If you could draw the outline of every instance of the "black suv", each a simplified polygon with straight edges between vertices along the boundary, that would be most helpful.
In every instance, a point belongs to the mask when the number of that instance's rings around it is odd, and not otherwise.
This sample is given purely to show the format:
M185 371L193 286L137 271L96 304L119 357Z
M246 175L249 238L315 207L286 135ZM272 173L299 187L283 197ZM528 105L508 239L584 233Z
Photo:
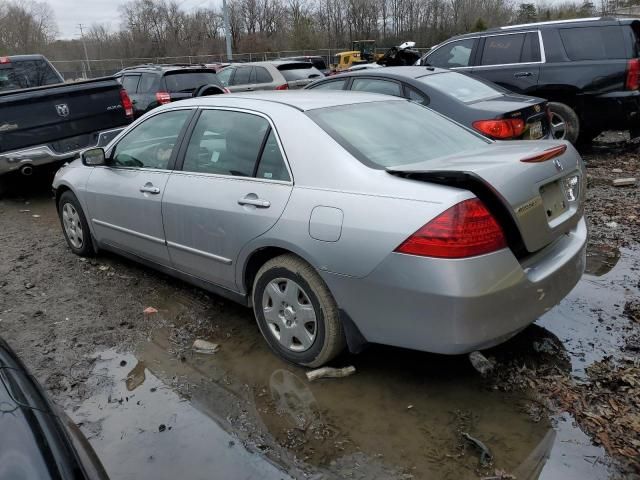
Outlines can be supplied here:
M224 93L228 92L217 77L215 71L203 65L175 64L147 64L126 68L113 75L122 85L131 99L134 110L134 117L137 118L155 107L174 101L198 96Z
M636 19L591 18L572 20L547 22L510 26L454 37L434 47L420 60L418 64L447 68L480 76L516 92L548 99L553 135L573 142L590 141L603 131L611 129L629 130L633 138L640 135L640 40L640 21Z

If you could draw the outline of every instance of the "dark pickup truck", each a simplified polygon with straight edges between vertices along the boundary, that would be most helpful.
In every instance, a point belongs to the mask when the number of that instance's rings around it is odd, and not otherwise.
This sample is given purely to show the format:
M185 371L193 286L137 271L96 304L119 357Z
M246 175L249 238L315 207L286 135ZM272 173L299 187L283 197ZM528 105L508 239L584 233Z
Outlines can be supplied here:
M104 146L120 132L134 118L131 102L125 91L117 81L109 77L64 84L62 77L42 55L22 55L9 57L0 57L0 176L14 170L30 176L34 167L52 163L67 161L74 158L84 149L96 146Z

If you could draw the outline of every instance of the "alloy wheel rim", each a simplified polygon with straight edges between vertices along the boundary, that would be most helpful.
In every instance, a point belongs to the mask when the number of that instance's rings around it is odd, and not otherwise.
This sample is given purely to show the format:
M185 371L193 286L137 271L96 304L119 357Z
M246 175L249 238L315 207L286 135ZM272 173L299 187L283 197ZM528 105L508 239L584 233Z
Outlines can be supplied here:
M62 210L62 214L64 229L70 244L77 249L81 248L83 244L84 236L79 214L73 205L69 203L65 203Z
M566 134L566 123L563 117L552 111L550 120L551 126L551 130L553 138L560 140L565 138Z
M291 279L277 278L268 283L264 291L262 301L263 314L270 333L278 342L282 346L288 350L295 352L303 352L311 348L316 338L318 325L316 313L307 293L300 285Z

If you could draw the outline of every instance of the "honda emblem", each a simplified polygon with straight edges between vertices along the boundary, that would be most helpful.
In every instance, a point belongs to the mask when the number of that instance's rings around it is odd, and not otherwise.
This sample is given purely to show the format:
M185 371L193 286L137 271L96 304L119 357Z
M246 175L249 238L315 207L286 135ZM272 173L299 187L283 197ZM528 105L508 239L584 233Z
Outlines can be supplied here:
M56 110L58 115L61 117L66 117L68 116L70 112L69 108L67 104L57 104L59 105L55 105Z
M564 168L562 164L558 158L554 159L554 165L555 165L557 170L560 171L562 171Z

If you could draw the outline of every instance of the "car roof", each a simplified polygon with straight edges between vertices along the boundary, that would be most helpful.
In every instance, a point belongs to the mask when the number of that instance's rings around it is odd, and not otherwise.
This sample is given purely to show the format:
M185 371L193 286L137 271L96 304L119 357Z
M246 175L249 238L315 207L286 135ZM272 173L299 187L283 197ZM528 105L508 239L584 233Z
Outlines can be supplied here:
M13 61L19 61L38 60L45 60L44 56L40 54L26 54L24 55L10 55L6 57Z
M324 108L353 104L389 101L406 101L406 99L385 95L362 92L297 90L299 91L261 91L236 94L229 94L201 97L180 101L180 105L207 106L229 106L249 108L256 108L258 102L270 103L289 106L300 111L306 111ZM168 107L173 104L167 104L164 108Z
M126 67L115 74L134 73L138 71L158 73L165 73L175 71L207 71L215 74L211 67L208 67L203 64L144 64L130 67Z
M279 66L277 65L300 64L304 64L305 66L309 64L309 62L298 60L286 60L281 59L277 60L261 61L241 63L237 64L237 66L268 65Z
M392 78L400 80L405 79L416 79L424 76L449 72L449 70L430 66L397 66L395 67L386 67L375 69L366 69L347 72L327 77L326 78L318 81L329 81L333 79L337 80L342 77L347 77L364 76L371 77L376 76L381 77Z

